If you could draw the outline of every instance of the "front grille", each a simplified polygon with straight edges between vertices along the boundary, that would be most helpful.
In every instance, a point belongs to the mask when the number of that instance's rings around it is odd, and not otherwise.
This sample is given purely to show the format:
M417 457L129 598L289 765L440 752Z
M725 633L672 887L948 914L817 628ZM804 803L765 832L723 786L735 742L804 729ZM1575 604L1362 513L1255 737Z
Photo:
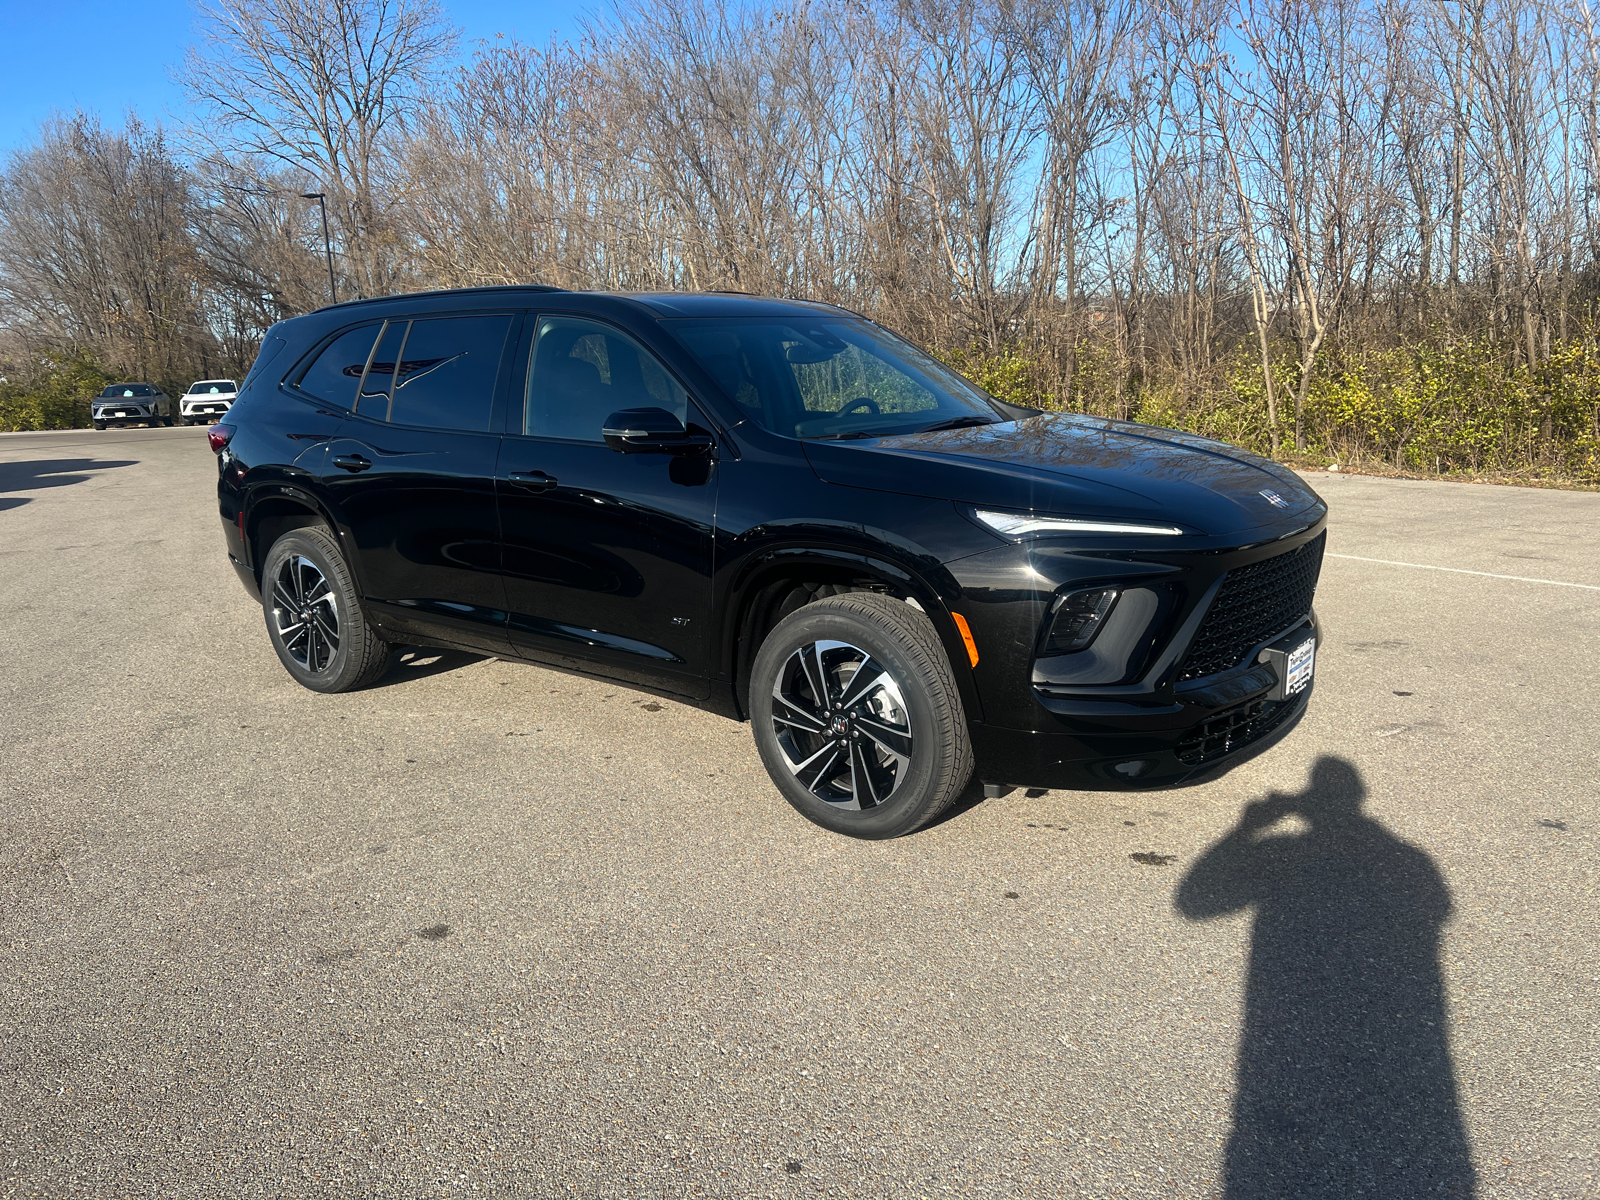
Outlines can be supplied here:
M1304 695L1281 701L1256 700L1215 715L1200 724L1176 748L1176 756L1184 765L1197 766L1216 760L1269 734L1291 715L1304 699Z
M1254 647L1276 634L1284 632L1310 612L1322 560L1326 533L1294 550L1228 572L1191 645L1178 677L1178 682L1205 677L1237 666Z

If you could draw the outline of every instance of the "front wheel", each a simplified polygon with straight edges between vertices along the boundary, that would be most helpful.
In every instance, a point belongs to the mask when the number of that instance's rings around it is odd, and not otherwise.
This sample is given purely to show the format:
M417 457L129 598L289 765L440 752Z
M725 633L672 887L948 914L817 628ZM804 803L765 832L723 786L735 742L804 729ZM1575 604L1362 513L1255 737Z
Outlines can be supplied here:
M756 743L770 775L787 800L808 819L829 829L861 838L888 838L910 833L935 818L964 790L974 768L964 710L948 658L928 617L905 603L872 593L853 593L808 604L782 621L761 645L751 672L750 709Z
M357 600L353 577L331 534L321 527L304 527L287 532L274 543L266 558L262 578L263 605L270 639L284 667L300 684L316 692L335 693L358 689L376 681L387 669L390 649L367 620Z
M104 431L107 427L105 422L99 421L92 422L94 430L100 431Z

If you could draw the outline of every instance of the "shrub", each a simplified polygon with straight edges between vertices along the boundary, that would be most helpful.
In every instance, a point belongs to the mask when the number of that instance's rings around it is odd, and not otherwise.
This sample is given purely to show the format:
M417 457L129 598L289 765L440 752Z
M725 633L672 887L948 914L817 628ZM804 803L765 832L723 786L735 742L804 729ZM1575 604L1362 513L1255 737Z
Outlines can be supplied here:
M1305 405L1305 451L1294 451L1292 390L1298 367L1285 349L1273 367L1280 394L1278 425L1281 458L1311 462L1377 465L1413 472L1511 476L1600 485L1600 329L1586 328L1579 337L1560 344L1534 369L1515 363L1510 346L1482 340L1375 350L1329 350L1319 359ZM1267 455L1271 442L1260 363L1251 347L1240 347L1203 380L1135 379L1119 369L1103 347L1086 342L1078 349L1078 370L1069 404L1044 381L1052 378L1050 366L1013 347L996 354L970 351L950 355L951 364L1001 399L1043 408L1069 408L1195 432Z
M9 432L32 430L82 428L90 426L90 399L115 379L82 351L62 354L46 353L37 357L26 379L18 381L15 366L7 370L5 382L0 382L0 431Z

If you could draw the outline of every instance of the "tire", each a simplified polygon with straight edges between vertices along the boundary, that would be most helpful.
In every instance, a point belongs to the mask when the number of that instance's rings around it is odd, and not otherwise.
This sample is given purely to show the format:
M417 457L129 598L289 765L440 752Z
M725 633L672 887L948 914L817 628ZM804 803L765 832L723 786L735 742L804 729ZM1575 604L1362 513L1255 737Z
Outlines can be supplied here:
M270 641L288 673L306 688L323 693L345 692L368 686L385 673L390 661L390 649L366 618L358 599L353 577L332 535L323 527L303 527L289 531L275 542L266 556L262 577L263 609Z
M761 645L752 668L749 708L757 747L777 788L804 817L828 829L859 838L880 839L907 835L935 818L963 791L973 772L973 754L963 706L946 653L928 617L901 601L863 591L808 604L780 622ZM855 680L869 661L880 670L860 689ZM819 663L829 703L818 704L817 671Z
M93 423L93 428L98 431L105 431L107 427L106 423L98 421Z

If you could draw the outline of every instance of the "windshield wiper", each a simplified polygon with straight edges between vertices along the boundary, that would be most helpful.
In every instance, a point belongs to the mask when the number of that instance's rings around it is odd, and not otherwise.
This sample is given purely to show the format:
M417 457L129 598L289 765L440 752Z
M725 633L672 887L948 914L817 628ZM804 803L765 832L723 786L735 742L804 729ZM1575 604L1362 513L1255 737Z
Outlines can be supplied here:
M917 433L945 430L1002 423L999 418L974 415L969 415L949 419L931 424L916 430Z
M836 440L859 439L886 436L881 432L874 432L862 430L852 431L814 435L810 440Z

